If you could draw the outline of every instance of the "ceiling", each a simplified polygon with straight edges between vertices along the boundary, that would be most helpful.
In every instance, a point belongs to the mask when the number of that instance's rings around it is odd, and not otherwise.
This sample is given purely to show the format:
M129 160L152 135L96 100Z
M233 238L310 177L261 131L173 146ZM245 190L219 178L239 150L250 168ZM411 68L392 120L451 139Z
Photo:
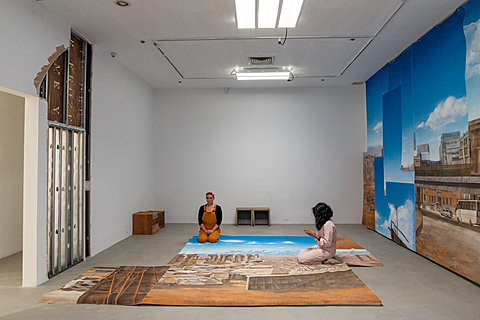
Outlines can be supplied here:
M65 17L73 29L99 48L116 53L116 60L155 88L212 88L235 87L303 87L342 86L364 81L438 23L450 15L465 0L305 0L299 20L296 28L289 29L284 45L278 44L278 38L285 39L286 29L236 29L234 0L129 0L131 6L123 8L115 5L114 0L39 0L40 4ZM237 81L231 73L235 67L248 67L249 56L273 56L276 67L291 66L295 77L294 81Z

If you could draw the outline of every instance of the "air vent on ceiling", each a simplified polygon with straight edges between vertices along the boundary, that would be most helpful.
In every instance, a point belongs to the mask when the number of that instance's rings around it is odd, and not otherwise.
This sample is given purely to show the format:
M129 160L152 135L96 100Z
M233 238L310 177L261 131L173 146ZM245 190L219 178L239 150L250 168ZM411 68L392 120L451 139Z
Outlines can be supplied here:
M249 65L273 65L274 61L274 57L249 57Z

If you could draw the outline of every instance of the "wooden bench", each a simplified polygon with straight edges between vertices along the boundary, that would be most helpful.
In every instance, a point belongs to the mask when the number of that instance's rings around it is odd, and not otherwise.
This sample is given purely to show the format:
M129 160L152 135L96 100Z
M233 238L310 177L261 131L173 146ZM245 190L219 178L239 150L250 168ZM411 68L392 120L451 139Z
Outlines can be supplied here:
M264 207L236 207L236 226L241 225L249 225L253 226L258 225L270 225L270 208Z

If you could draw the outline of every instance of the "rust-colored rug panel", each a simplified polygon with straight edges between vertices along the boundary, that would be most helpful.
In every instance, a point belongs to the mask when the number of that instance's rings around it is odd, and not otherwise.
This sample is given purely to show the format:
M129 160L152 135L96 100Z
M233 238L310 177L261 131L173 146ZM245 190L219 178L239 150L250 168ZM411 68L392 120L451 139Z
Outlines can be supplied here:
M77 304L100 304L137 305L142 303L143 299L164 274L168 267L153 267L131 266L122 266L101 281L78 299Z
M336 248L339 249L364 249L362 246L358 245L358 244L348 237L337 237Z
M175 293L168 289L153 288L144 300L144 304L161 305L204 306L297 306L312 305L316 306L323 305L356 305L381 306L381 301L368 287L360 288L335 289L323 291L321 290L304 290L285 292L277 292L247 291L237 287L231 288L216 288L209 290L194 288L178 288Z
M334 258L339 261L347 264L350 266L375 267L379 267L383 266L382 262L377 259L374 255L369 252L360 254L356 252L344 252L341 250L356 249L365 249L359 245L351 239L347 237L337 237L337 252Z
M254 286L254 290L248 289L242 285L231 284L218 286L212 285L203 287L194 286L159 284L154 287L143 300L144 304L167 305L204 306L268 306L281 305L285 306L304 305L381 305L381 300L350 270L331 273L276 277L269 276L265 277L250 277L248 281L257 280L250 287ZM283 286L271 285L272 281L283 282ZM312 281L300 281L301 276L305 278Z
M381 262L374 256L370 253L363 254L358 254L354 252L339 252L335 255L335 259L350 266L367 267L382 267L383 263Z

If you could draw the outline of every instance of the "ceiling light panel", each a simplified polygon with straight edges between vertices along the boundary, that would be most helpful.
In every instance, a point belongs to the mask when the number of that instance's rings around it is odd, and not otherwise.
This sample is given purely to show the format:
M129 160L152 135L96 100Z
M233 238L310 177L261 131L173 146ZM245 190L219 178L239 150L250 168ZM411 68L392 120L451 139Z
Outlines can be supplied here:
M279 4L279 0L259 0L258 11L258 28L275 28L276 26L278 11Z
M251 28L255 28L255 20L256 4L255 0L235 0L237 24L238 29Z
M298 21L299 15L303 4L303 0L283 0L283 2L279 21L278 28L295 28Z
M290 71L272 72L261 72L263 71L256 72L248 71L246 72L238 71L235 73L237 80L287 80L291 77L291 73Z

